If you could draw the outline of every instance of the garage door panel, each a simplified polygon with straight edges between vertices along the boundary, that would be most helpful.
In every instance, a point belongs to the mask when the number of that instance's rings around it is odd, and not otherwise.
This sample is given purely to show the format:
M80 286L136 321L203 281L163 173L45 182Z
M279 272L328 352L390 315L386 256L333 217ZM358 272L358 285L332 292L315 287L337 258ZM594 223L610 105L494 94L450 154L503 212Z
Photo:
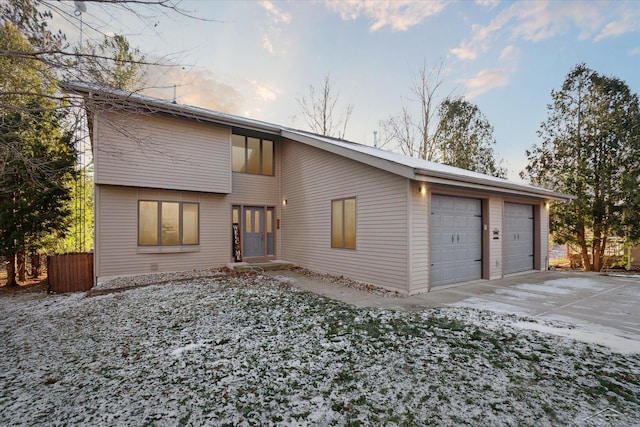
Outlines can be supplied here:
M525 271L531 271L534 267L534 225L533 206L529 205L512 203L504 203L504 273L507 274Z
M472 280L481 278L482 271L482 235L481 200L448 196L433 195L431 203L432 211L430 227L431 231L431 285L435 286Z

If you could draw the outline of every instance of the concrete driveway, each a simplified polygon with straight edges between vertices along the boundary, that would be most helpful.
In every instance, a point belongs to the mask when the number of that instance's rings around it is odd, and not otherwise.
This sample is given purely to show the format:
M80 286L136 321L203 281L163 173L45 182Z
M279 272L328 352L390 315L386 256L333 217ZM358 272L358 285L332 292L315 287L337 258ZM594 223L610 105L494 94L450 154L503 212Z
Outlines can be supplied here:
M614 350L629 353L640 353L640 275L628 276L603 275L596 273L553 271L514 275L500 280L482 281L438 288L431 292L407 297L391 297L363 291L307 277L293 271L272 272L273 276L287 276L293 285L355 306L407 310L416 310L439 307L469 307L506 314L512 314L532 319L537 322L520 322L518 326L525 327L590 342L607 345Z

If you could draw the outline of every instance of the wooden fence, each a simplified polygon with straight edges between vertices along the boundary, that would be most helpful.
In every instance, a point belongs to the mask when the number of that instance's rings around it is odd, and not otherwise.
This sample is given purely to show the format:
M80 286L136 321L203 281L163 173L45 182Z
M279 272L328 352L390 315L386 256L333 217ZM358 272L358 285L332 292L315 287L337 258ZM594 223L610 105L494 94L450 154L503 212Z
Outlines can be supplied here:
M75 254L53 255L47 257L47 261L48 281L49 291L57 293L85 291L91 289L94 283L93 264L93 253L73 253Z

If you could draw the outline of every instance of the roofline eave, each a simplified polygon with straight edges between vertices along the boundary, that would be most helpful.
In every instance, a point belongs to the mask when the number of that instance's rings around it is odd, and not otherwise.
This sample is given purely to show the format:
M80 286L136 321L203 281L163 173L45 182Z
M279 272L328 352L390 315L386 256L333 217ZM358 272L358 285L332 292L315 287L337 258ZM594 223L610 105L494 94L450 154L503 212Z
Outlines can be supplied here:
M301 143L357 161L400 176L410 179L414 179L415 175L413 168L398 163L357 151L348 148L330 144L300 133L299 132L283 129L282 134L283 137Z
M80 83L60 82L60 86L64 91L106 102L110 100L124 103L133 106L137 106L152 113L162 113L185 118L232 127L242 128L276 135L280 135L282 128L277 125L232 115L175 103L169 101L152 99L134 92L112 91Z
M466 176L465 177L444 172L432 171L428 171L420 169L415 169L416 179L417 181L454 186L461 186L474 188L499 193L549 199L565 202L569 202L576 199L576 196L561 193L541 188L533 187L510 182L505 180L498 185L492 180Z
M336 144L332 144L312 135L274 124L176 103L170 101L152 98L133 92L111 90L84 83L70 82L60 82L63 91L77 94L91 99L102 98L102 102L115 101L139 107L152 113L162 113L193 120L256 131L279 136L354 160L408 179L458 187L473 188L498 193L557 200L567 202L577 198L574 196L503 180L498 181L489 177L450 173L444 171L421 169L379 156ZM342 140L341 144L354 144Z

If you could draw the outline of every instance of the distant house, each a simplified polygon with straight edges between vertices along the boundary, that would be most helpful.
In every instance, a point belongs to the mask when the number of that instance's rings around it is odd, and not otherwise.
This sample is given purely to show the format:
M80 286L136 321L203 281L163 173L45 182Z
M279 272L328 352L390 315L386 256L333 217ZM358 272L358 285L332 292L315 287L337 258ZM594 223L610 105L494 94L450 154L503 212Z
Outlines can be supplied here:
M315 271L344 276L408 294L426 292L439 286L484 279L495 279L514 273L547 269L548 259L548 200L570 200L570 196L366 146L259 121L183 105L144 96L100 89L81 84L65 84L64 90L83 96L90 119L94 159L95 201L95 273L97 282L124 275L218 267L237 260L252 262L282 259Z
M629 270L640 270L640 246L631 246L625 243L625 239L613 236L608 238L608 245L605 251L603 264L605 269L616 268L623 268ZM551 265L558 267L566 267L568 261L568 266L575 269L583 267L583 263L580 248L574 245L566 244L560 245L555 243L550 249L550 259ZM592 256L589 256L590 261Z

